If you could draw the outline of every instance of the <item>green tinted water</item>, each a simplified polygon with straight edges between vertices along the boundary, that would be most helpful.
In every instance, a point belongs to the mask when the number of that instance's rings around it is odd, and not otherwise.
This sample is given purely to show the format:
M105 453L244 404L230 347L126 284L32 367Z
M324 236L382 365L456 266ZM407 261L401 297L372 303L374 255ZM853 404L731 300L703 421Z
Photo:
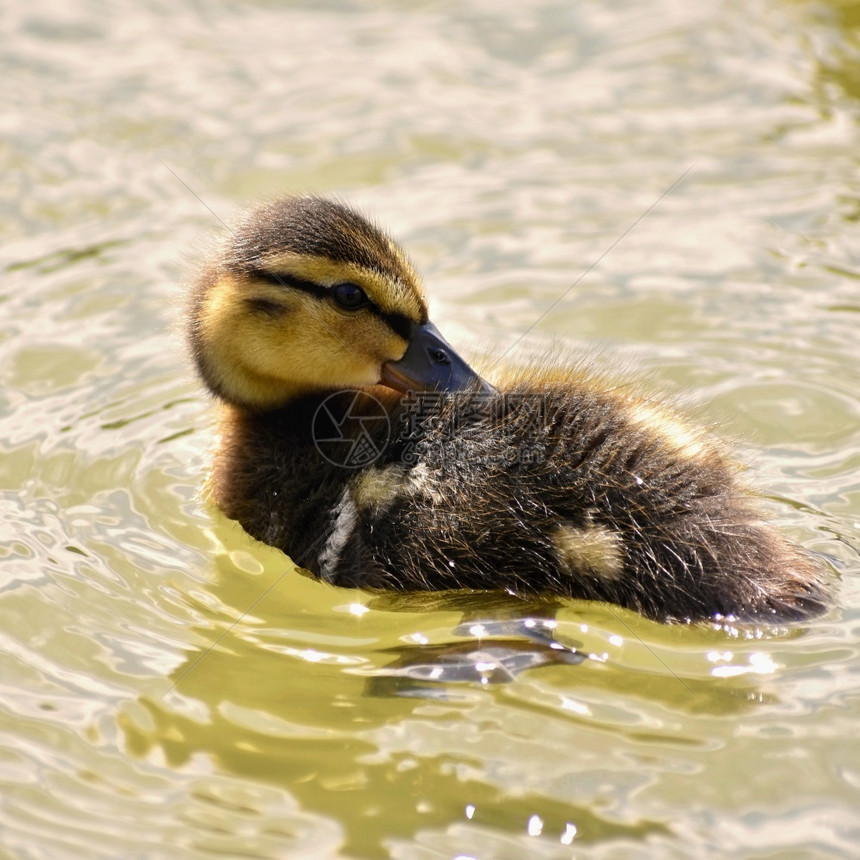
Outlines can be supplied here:
M180 856L482 858L637 856L851 857L860 838L860 587L860 379L858 251L860 207L860 13L854 3L771 0L750 3L410 3L65 3L35 1L8 9L0 24L3 81L0 336L0 842L8 857ZM512 606L464 600L389 599L329 587L301 576L280 553L255 544L200 500L212 438L210 407L187 368L177 327L185 255L242 203L288 190L341 194L389 226L424 272L440 329L471 354L500 355L538 320L505 362L558 347L642 374L734 439L772 500L773 516L799 540L830 557L840 579L838 607L802 631L758 633L662 627L607 606L569 603L556 612L556 639L593 656L578 665L558 659L520 673L486 670L483 684L460 665L431 680L446 658L495 643L511 659L545 660L549 652L514 626L481 638L476 622L509 617ZM540 316L599 257L599 263L550 313ZM690 173L625 235L625 231L692 165Z

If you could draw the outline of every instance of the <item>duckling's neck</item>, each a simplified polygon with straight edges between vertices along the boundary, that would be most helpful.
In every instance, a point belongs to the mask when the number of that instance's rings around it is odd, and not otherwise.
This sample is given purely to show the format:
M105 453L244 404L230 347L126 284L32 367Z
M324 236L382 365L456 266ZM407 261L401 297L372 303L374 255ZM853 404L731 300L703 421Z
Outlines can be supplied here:
M220 441L209 486L213 501L229 517L237 520L253 535L268 544L286 548L299 566L308 541L318 534L320 511L334 509L347 482L364 466L387 464L401 455L393 441L399 427L399 393L376 386L372 389L318 392L293 399L277 409L259 411L223 402L219 422ZM282 516L285 509L291 512L289 517Z

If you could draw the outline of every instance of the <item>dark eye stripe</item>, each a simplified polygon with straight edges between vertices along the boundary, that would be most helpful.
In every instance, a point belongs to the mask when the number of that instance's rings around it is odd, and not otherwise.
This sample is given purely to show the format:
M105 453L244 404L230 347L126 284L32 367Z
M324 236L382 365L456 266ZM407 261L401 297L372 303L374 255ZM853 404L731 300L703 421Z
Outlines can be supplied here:
M324 287L312 281L284 273L277 273L261 268L247 270L246 274L250 278L282 287L287 287L301 290L319 298L331 298L330 288ZM406 341L410 339L412 328L415 322L405 315L392 312L384 312L368 298L368 304L364 307L384 322L389 328Z
M395 313L386 313L373 306L372 311L398 335L405 340L409 342L412 329L415 324L411 319L404 315Z
M282 287L288 287L301 290L321 298L329 296L329 290L314 282L289 274L272 272L265 269L250 269L247 274L250 278Z

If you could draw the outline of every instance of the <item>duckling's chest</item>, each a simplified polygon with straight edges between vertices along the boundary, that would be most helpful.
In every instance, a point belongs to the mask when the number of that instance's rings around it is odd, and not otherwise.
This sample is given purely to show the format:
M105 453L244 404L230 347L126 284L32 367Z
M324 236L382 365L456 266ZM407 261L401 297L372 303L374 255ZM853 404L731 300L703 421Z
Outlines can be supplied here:
M462 587L462 569L475 569L477 559L544 558L558 552L552 538L560 518L579 527L589 524L596 510L607 507L606 492L639 491L627 463L610 480L606 471L613 462L619 463L607 417L592 404L534 394L455 397L416 396L385 404L365 392L344 392L293 405L289 410L258 416L240 416L227 431L216 468L216 501L228 515L240 521L254 537L285 550L296 563L331 581L365 584L396 569L401 578L407 568L419 584L425 570L435 570L437 584Z

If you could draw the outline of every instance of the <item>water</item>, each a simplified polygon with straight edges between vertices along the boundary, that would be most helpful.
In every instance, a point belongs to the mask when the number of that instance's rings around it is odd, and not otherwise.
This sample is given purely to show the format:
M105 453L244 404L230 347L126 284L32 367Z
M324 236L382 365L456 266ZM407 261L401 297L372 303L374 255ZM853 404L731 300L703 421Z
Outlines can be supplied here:
M853 855L860 833L860 586L860 373L858 273L860 9L850 1L756 0L751 3L445 3L67 3L35 1L7 8L2 20L0 387L0 841L9 857L254 857L537 858L613 856L840 857ZM438 327L464 351L516 361L557 348L642 376L735 441L784 529L829 559L840 585L835 610L806 629L762 633L662 626L600 604L525 608L556 626L528 628L514 606L473 599L388 598L316 584L205 505L202 491L212 438L210 406L188 369L177 328L182 288L200 242L246 202L288 190L341 194L392 229L426 276ZM597 265L544 317L543 312L597 260Z

